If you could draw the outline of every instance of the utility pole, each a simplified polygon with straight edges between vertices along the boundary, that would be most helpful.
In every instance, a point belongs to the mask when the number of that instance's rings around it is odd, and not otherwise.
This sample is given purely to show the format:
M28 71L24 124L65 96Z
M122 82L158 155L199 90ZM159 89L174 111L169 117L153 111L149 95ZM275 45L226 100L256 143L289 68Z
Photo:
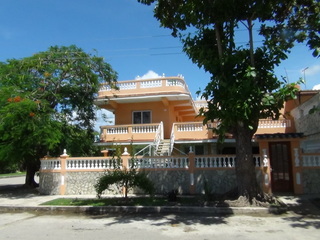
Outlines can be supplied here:
M306 80L305 71L310 67L307 67L302 70L302 71L304 75L303 79L304 81L305 89L306 87Z

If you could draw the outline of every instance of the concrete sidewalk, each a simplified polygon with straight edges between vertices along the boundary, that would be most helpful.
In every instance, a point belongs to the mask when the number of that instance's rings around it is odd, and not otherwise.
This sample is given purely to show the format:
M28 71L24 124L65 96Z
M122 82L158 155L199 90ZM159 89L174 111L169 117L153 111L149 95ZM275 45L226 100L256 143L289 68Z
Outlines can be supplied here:
M312 203L312 199L320 199L320 195L298 196L290 196L286 195L278 196L279 200L284 203L284 207L280 208L244 207L234 208L236 207L191 207L175 206L153 207L96 207L84 206L80 207L60 206L46 206L40 204L59 198L74 198L89 199L96 198L96 195L40 195L37 190L24 189L22 188L23 184L15 184L22 180L17 178L15 179L0 179L0 212L13 211L39 211L43 212L47 211L52 212L95 213L124 212L165 212L184 213L188 212L192 213L197 212L201 213L226 214L268 214L270 213L277 214L285 212L299 215L320 217L320 208Z

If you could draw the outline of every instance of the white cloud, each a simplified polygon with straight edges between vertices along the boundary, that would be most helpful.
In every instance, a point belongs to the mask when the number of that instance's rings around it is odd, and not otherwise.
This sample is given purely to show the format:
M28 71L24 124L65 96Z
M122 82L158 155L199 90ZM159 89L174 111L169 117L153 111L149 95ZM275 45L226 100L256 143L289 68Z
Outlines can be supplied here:
M301 70L301 73L306 75L307 76L312 76L316 75L320 73L320 65L314 65L312 66L311 66L307 68Z
M141 76L137 76L136 79L146 79L157 78L162 77L162 76L152 70L149 70L149 71L140 77Z
M100 126L110 125L114 125L114 114L107 110L103 109L100 109L96 111L97 117L97 121L95 123L95 127L94 127L97 132L100 132Z
M195 100L198 101L206 101L206 99L200 94L199 96L198 94Z
M320 84L316 85L311 89L314 90L320 90Z

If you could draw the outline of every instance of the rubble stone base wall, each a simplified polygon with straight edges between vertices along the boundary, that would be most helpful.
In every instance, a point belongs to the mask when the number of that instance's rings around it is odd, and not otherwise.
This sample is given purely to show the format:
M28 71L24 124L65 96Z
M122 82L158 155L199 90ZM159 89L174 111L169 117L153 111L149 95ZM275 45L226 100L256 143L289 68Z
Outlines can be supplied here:
M152 171L146 172L149 179L154 183L156 190L156 194L166 194L172 191L172 190L176 190L181 194L189 194L190 192L189 188L190 182L190 175L188 171L178 170L176 171Z
M97 194L95 190L94 186L97 182L99 178L105 174L105 172L95 172L89 171L91 172L68 172L66 176L66 195L95 195ZM109 189L104 191L103 194L120 194L121 192L120 188L118 186L114 185Z
M196 193L199 194L209 193L212 194L220 194L225 193L231 190L236 187L236 182L235 171L233 170L203 170L201 171L197 171L194 176L196 189Z
M302 175L302 182L303 186L304 194L311 194L320 193L320 168L316 169L304 169Z
M236 187L235 169L226 169L224 170L199 170L195 172L193 176L195 188L195 194L205 194L205 187L212 193L221 194L229 191ZM190 194L191 174L186 170L163 170L159 171L146 171L148 178L155 184L156 194L167 194L173 190L177 190L179 194ZM67 172L64 181L66 189L65 194L68 195L97 195L94 186L98 180L106 172L82 171L80 172ZM50 195L60 194L61 177L59 173L48 173L42 172L40 175L40 193ZM121 194L122 188L115 184L107 190L105 190L103 194ZM139 194L144 192L138 189L134 189L133 193ZM260 178L259 173L256 178Z
M227 169L223 170L205 170L197 171L195 175L195 179L196 193L199 194L204 194L207 192L210 194L223 194L230 191L237 187L235 169ZM263 184L262 179L262 174L260 170L256 170L256 175L257 181L262 189Z
M39 191L41 194L48 195L59 195L60 193L61 177L60 173L48 172L40 172L39 179Z

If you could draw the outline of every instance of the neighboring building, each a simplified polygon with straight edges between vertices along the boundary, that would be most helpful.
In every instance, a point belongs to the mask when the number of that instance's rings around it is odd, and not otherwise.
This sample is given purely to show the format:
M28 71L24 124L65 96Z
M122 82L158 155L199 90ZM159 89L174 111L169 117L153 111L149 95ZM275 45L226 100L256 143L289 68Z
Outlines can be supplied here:
M301 144L301 148L304 153L320 153L320 90L314 90L310 91L303 91L299 92L298 97L296 101L298 101L298 106L290 112L293 117L294 117L295 121L296 128L298 132L303 132L305 137Z
M102 85L96 100L96 105L113 113L115 125L109 125L101 126L101 133L100 140L97 144L104 147L105 158L69 158L66 154L59 159L43 159L40 174L40 180L44 179L40 188L42 192L50 194L85 194L92 193L92 187L97 177L107 169L112 169L110 157L116 149L120 149L123 154L123 166L127 166L129 154L134 155L137 160L135 168L146 170L150 178L156 182L157 193L167 192L173 189L178 189L183 194L196 194L203 193L205 182L208 182L212 192L221 193L228 191L236 186L235 173L235 141L230 134L223 144L218 144L218 137L212 130L218 123L213 121L203 125L203 118L198 116L199 109L206 106L206 101L194 101L183 77L163 77L153 79L141 79L126 81L121 81L117 83L118 90L111 89L106 83ZM305 193L320 193L320 154L318 150L319 138L319 112L314 115L305 115L314 106L319 106L319 91L301 91L297 99L286 102L279 120L260 119L258 130L252 140L254 157L258 182L266 193L281 192L300 194ZM58 188L45 179L53 179L63 187ZM300 147L301 139L303 148ZM61 176L61 181L57 176Z

